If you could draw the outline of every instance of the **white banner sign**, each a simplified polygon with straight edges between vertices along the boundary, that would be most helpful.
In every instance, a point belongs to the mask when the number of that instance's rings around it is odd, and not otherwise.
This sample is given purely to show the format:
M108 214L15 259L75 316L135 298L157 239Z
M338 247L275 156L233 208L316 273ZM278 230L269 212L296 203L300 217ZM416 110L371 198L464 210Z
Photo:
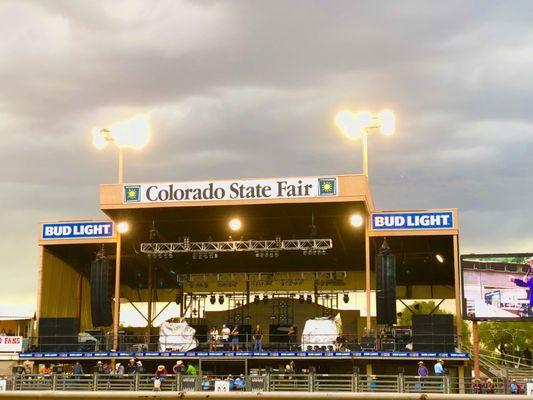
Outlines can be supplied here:
M338 177L306 177L304 178L280 178L269 180L208 181L204 182L186 182L168 183L134 184L123 185L123 203L131 203L178 202L244 200L275 199L308 198L330 196L338 196Z
M22 337L20 336L0 336L0 352L21 352L22 350Z
M6 391L7 389L7 381L5 380L0 380L0 391Z

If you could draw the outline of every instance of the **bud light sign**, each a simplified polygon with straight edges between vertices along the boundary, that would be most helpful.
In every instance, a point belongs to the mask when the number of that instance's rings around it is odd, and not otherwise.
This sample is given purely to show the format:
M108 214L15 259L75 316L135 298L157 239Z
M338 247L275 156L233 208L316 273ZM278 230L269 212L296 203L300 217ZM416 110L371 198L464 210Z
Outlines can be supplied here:
M43 240L58 239L76 239L99 238L112 238L114 233L113 222L109 221L100 221L96 222L93 221L89 222L76 222L54 223L43 223L42 228L41 236Z
M376 213L372 214L371 225L373 230L418 230L423 229L427 230L436 229L454 229L454 211L435 211L433 212L390 212Z

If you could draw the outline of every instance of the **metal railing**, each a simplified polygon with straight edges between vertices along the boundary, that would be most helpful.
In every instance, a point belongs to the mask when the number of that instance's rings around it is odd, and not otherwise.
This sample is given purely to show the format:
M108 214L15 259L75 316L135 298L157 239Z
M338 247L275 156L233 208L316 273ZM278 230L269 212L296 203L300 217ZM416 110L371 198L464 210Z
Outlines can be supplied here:
M263 392L363 392L416 393L479 393L480 387L482 393L508 393L508 386L504 379L493 379L493 386L482 380L476 388L474 378L461 378L445 376L434 376L420 377L401 374L395 375L331 374L289 374L269 373L264 375L233 376L205 376L179 374L157 377L153 374L111 375L103 374L85 374L81 375L65 374L23 374L13 376L13 390L19 391L38 390L77 391L152 391L156 388L153 381L160 379L161 383L157 390L166 391L214 391L219 381L227 382L228 389L232 391ZM519 382L525 387L525 380Z

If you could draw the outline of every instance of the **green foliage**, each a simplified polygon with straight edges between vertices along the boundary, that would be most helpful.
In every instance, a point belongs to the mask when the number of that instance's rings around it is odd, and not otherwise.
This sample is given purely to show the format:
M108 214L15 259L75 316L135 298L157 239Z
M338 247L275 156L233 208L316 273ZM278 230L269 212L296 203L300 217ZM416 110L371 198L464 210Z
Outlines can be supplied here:
M527 347L533 350L533 337L531 334L533 326L532 322L478 322L480 346L487 350L494 351L503 343L506 347L508 353L511 354L515 353L517 346L519 354Z
M416 314L429 314L438 305L433 301L424 302L426 301L419 301L421 302L416 302L408 307ZM413 313L409 309L405 308L399 312L402 314L398 318L398 325L403 326L412 326L412 317ZM445 312L437 308L432 314L446 314Z

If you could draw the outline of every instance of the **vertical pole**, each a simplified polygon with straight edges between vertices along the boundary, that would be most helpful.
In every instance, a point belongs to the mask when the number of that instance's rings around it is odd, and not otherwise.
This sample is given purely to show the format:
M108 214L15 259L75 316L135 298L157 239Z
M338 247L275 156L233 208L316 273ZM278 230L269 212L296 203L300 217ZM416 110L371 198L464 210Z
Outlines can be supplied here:
M454 269L455 293L456 322L457 340L457 344L460 350L462 346L462 310L461 287L461 280L459 262L459 254L458 235L453 235Z
M149 259L148 278L148 297L147 324L146 341L148 345L150 351L152 324L152 311L153 305L152 307L153 293L153 263L152 258Z
M362 141L363 161L363 173L368 179L368 133L367 129L363 129L362 136Z
M77 313L78 327L78 331L82 330L81 329L81 324L82 304L83 280L83 276L81 272L80 273L78 277L77 288Z
M366 220L365 229L365 280L366 302L366 309L367 313L366 318L366 327L369 331L371 328L371 282L370 259L370 241L369 237L370 221L370 216L367 216Z
M473 347L474 369L474 375L475 379L480 377L479 362L479 340L478 323L475 319L473 322Z
M122 147L119 147L118 162L118 183L121 184L123 183L123 166L124 152Z
M121 234L117 231L116 256L115 284L115 296L114 309L113 332L113 349L118 352L118 336L119 326L120 304L120 284L121 276L120 278L121 258Z
M38 277L37 297L36 316L36 327L35 332L31 335L38 337L39 329L39 324L41 316L42 308L42 287L43 273L44 251L45 251L44 246L40 245L39 248L39 254ZM35 337L32 344L37 344Z

